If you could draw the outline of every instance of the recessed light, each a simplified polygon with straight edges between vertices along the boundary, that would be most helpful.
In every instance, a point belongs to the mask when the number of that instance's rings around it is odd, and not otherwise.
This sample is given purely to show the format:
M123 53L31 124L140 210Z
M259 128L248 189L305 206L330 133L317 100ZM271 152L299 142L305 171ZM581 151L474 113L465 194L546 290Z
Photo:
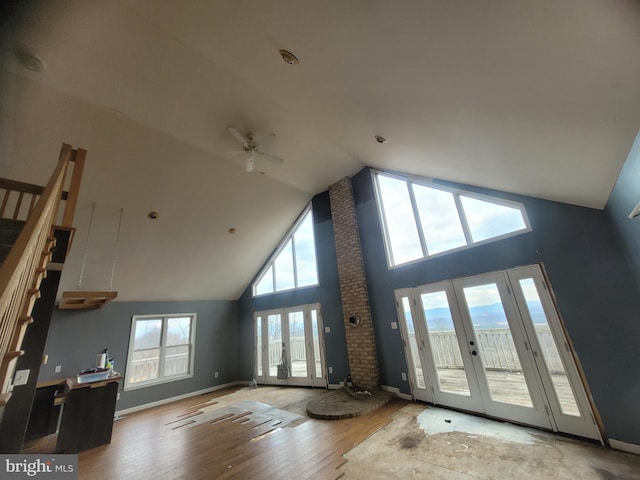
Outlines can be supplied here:
M159 213L156 211L151 211L148 213L148 217L151 219L157 219L159 217Z
M236 233L237 229L234 227L233 227L228 230L228 232L229 234L234 235Z
M383 144L387 143L388 142L387 139L379 135L376 135L375 138L378 143Z
M285 62L290 65L298 64L300 62L299 61L295 55L290 52L286 50L279 50L280 55Z

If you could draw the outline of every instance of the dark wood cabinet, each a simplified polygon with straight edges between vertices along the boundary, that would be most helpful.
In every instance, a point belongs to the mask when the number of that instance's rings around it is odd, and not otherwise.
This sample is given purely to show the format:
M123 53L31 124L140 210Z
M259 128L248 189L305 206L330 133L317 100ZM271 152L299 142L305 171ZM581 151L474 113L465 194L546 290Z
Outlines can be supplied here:
M68 380L69 390L63 409L61 425L58 435L56 453L76 453L110 443L118 388L118 381L122 377L116 377L112 379L84 384L78 384Z

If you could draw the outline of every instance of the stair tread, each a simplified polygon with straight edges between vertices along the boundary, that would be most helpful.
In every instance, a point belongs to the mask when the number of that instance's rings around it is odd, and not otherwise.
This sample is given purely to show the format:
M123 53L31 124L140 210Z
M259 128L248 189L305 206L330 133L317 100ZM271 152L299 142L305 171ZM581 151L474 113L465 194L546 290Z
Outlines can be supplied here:
M16 220L8 218L0 218L0 230L16 230L20 231L25 225L25 220Z
M21 220L16 220L5 218L0 218L0 265L3 263L11 250L24 226L25 222Z

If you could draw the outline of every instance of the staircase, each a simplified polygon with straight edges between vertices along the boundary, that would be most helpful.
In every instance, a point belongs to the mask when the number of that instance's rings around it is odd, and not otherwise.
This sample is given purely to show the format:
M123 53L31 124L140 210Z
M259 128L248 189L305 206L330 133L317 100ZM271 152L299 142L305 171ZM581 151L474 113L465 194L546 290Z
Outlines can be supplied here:
M16 241L25 223L24 221L2 218L0 218L0 268Z
M56 241L53 232L53 227L74 231L72 225L86 152L63 143L57 165L47 185L43 187L0 178L0 371L0 418L11 396L13 376L17 359L25 353L21 348L26 329L33 321L31 314L35 303L40 295L40 284L47 275L47 265L51 260ZM70 191L65 192L63 188L68 182ZM72 176L67 183L68 171Z

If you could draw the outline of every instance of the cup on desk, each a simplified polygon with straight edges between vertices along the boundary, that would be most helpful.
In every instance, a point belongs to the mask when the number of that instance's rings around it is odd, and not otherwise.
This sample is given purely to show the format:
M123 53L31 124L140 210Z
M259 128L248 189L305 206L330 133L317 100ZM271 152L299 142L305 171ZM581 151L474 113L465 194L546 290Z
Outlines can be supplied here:
M96 358L96 367L99 368L104 368L106 363L106 354L104 353L100 353L102 354L98 354Z

